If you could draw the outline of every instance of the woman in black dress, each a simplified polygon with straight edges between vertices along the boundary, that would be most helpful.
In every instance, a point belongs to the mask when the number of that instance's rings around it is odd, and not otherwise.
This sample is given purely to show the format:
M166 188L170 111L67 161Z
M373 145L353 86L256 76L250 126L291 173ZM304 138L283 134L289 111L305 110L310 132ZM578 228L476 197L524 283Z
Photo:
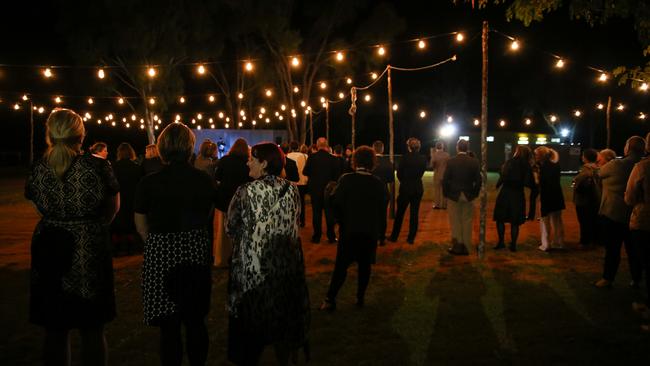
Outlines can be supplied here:
M108 227L119 207L119 187L108 162L104 159L80 153L85 133L82 117L70 110L57 108L50 115L46 123L46 139L48 148L43 158L34 164L26 182L25 196L34 203L41 217L33 235L31 252L30 321L45 328L44 364L68 365L70 361L69 330L79 328L82 340L82 364L87 365L106 365L106 346L103 329L104 325L115 317L115 305L112 261Z
M188 163L194 146L195 138L191 130L181 123L172 123L163 130L158 139L158 146L164 165L162 170L144 177L137 187L135 205L135 220L138 231L145 242L142 277L143 289L144 320L146 324L160 327L160 357L163 365L180 365L183 358L183 343L181 339L181 325L185 326L187 356L191 365L202 365L206 363L209 341L205 319L209 310L211 290L211 250L207 227L215 196L215 190L212 179L204 172L194 168Z
M511 235L511 242L509 248L512 251L516 251L516 247L519 230L519 226L525 222L526 218L533 219L535 214L535 204L536 188L532 168L532 154L530 148L522 145L518 145L512 159L508 160L502 167L500 177L497 183L497 188L501 187L496 200L493 216L493 218L496 223L499 241L494 249L501 249L505 248L504 240L505 232L505 223L510 223ZM526 203L524 191L525 186L531 189L530 207L528 216L526 216Z
M135 152L129 143L121 143L117 149L117 160L113 166L114 172L120 186L121 194L121 205L116 217L111 226L112 238L115 255L119 250L126 249L127 254L132 254L134 246L141 244L135 227L133 206L135 198L135 189L142 176L142 169L135 161L136 157Z

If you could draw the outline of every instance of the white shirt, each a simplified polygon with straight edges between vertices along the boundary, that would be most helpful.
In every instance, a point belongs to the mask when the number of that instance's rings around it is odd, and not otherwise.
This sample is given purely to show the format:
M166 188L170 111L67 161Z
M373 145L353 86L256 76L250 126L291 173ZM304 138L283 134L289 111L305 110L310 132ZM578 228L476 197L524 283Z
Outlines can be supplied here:
M303 175L303 170L306 163L307 157L307 155L299 152L292 152L288 154L287 153L287 158L289 158L295 161L297 165L299 176L299 180L297 184L298 185L306 185L309 178Z

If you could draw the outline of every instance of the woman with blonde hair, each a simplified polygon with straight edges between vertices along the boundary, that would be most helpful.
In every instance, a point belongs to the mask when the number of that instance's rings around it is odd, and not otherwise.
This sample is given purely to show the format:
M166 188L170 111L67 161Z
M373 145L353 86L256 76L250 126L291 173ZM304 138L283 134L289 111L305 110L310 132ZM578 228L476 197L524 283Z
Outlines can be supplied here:
M70 363L70 351L69 330L79 329L82 340L82 365L106 365L106 343L103 330L104 324L115 318L115 302L113 282L113 272L108 227L119 207L119 186L108 161L80 152L85 133L82 117L71 110L56 108L49 116L46 123L46 140L48 147L44 157L33 165L26 182L25 197L33 202L41 217L33 233L31 254L30 321L45 328L44 360L46 364L66 365Z
M162 161L161 161L157 145L155 144L151 144L146 146L145 153L145 158L142 163L143 176L156 172L160 171L162 169L163 165Z
M564 249L564 231L561 213L565 206L564 198L560 181L561 177L561 171L559 161L559 155L556 151L545 146L540 146L533 151L539 168L539 184L541 219L540 223L541 231L541 244L538 249L542 251L547 252L552 249L550 236L552 236L552 244L558 249Z
M217 163L216 154L217 149L217 145L209 139L205 139L202 143L199 149L199 153L197 157L194 162L194 167L200 170L204 171L213 178L214 176Z
M194 146L195 137L191 130L181 123L171 123L161 133L158 139L158 146L162 160L165 164L162 170L144 177L137 186L135 204L135 220L137 229L145 243L142 276L144 315L145 324L160 327L160 356L162 365L181 365L183 357L183 347L181 327L185 328L185 347L190 365L204 365L207 358L209 339L205 321L209 310L211 291L211 248L207 229L214 202L215 192L213 182L207 174L191 166L189 162ZM192 187L186 190L179 187Z

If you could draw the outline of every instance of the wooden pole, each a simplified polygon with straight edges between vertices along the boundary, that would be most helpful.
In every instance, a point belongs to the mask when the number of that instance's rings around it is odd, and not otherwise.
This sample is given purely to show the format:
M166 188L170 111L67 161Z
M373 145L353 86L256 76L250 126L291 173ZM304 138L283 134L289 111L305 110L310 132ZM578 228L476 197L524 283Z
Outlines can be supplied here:
M606 147L609 149L611 145L611 113L610 115L611 109L611 104L612 100L611 96L608 96L608 99L606 113L606 122L607 136Z
M329 136L329 102L326 102L325 108L326 116L326 138L329 142L330 141Z
M482 87L481 110L481 174L482 182L480 194L480 223L479 236L478 257L482 259L484 257L486 236L487 188L487 147L488 107L488 37L489 31L488 22L484 20L482 28Z
M310 137L311 143L313 146L314 142L313 125L313 120L312 111L310 108L309 113L310 133Z
M393 175L394 173L394 118L392 106L392 88L391 67L389 64L387 67L387 77L388 99L389 123L389 157L391 165L393 168ZM390 186L390 193L389 212L390 218L394 218L395 212L395 183L393 182Z

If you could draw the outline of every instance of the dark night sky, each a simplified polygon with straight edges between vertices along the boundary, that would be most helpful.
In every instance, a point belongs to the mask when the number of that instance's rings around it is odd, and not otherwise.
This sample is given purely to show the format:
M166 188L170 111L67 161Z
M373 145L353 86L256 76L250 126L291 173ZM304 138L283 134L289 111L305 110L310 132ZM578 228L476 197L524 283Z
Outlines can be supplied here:
M406 20L408 29L395 40L400 41L460 30L464 31L467 39L460 47L449 38L441 38L431 41L426 52L418 52L414 43L399 43L389 47L390 64L403 67L416 67L433 63L457 53L459 60L432 70L415 73L394 72L394 100L401 106L396 115L397 132L396 147L411 134L430 144L439 124L447 114L453 115L463 131L474 130L470 122L480 114L481 61L480 54L480 29L482 20L488 19L492 28L516 37L522 41L522 48L516 55L508 51L509 42L498 34L490 33L490 67L489 114L490 129L497 129L497 121L502 118L508 121L507 129L515 131L551 132L542 119L544 115L557 114L563 125L573 125L572 111L577 108L585 113L576 124L575 140L590 146L592 139L595 147L604 146L604 113L595 110L595 103L606 101L607 95L612 95L614 102L624 102L628 108L623 112L613 112L614 146L620 153L626 136L648 132L648 122L641 122L636 116L640 110L650 114L649 96L611 81L606 85L596 84L597 73L587 69L588 65L610 70L619 65L640 65L643 61L640 46L630 23L618 19L594 28L578 21L569 21L568 10L562 9L550 15L542 22L525 27L518 21L506 22L503 7L473 12L468 6L455 6L449 1L428 2L432 9L424 9L419 1L394 1L398 14ZM46 64L71 64L76 61L69 55L65 35L57 32L57 12L54 1L46 1L37 6L29 2L14 2L12 11L3 11L0 20L0 63L25 65ZM51 93L55 90L76 95L90 95L90 90L71 90L70 83L61 77L52 85L46 85L33 68L0 68L0 122L10 137L0 151L24 150L27 139L27 111L14 112L10 107L18 98L6 92ZM380 82L372 92L374 98L371 104L360 103L358 143L367 144L376 139L387 140L387 120L385 82ZM103 139L113 146L125 139L140 148L146 144L146 138L139 129L113 129L95 126L88 128L87 142ZM348 143L350 138L347 110L349 104L340 104L332 108L332 143ZM553 69L554 60L545 52L553 52L567 58L567 65L561 73ZM36 115L37 140L42 137L43 116ZM531 116L535 122L533 127L523 127L523 118ZM419 109L426 109L429 115L424 121L418 117ZM316 120L316 134L324 132L322 120ZM73 78L89 77L75 72L67 77ZM187 83L186 93L191 94L192 83ZM446 106L432 109L443 101Z

